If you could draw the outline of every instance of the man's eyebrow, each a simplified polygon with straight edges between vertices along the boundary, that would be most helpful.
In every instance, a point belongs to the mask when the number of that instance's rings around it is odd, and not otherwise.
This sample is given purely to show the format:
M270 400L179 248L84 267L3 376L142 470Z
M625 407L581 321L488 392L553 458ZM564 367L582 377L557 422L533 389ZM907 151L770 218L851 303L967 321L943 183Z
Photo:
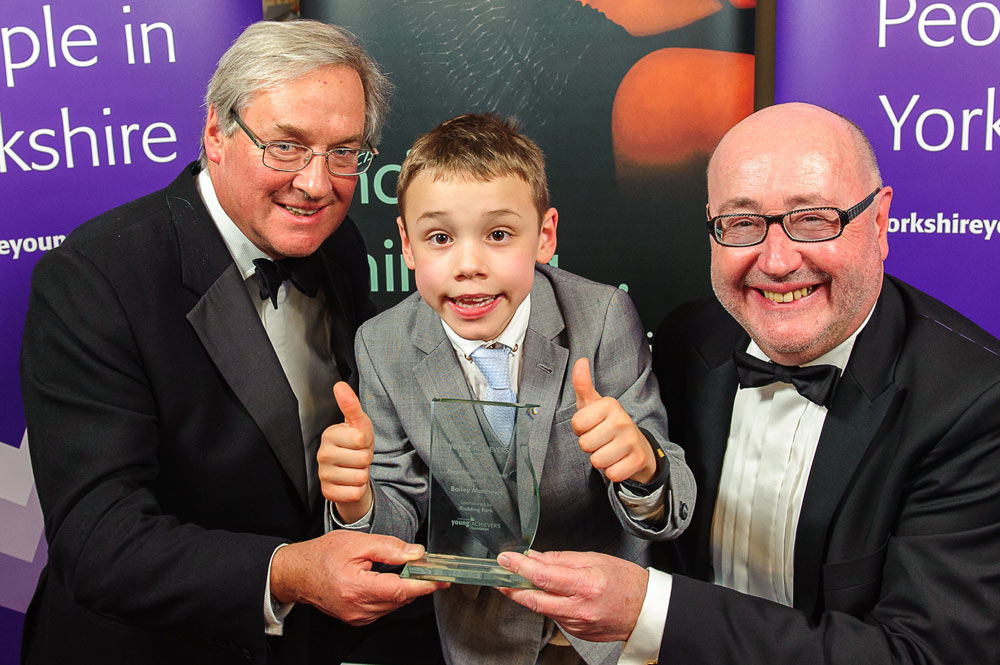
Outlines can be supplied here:
M732 212L755 212L759 210L759 205L757 201L748 197L735 197L727 200L721 204L715 214L726 214Z
M288 136L292 136L299 140L304 142L304 137L307 133L305 129L296 125L278 121L273 125L278 132ZM354 136L345 138L331 143L331 145L335 143L339 144L350 143L359 143L363 142L363 135L356 135Z
M282 122L277 122L273 124L276 132L286 135L300 137L305 133L303 129L295 125Z
M812 194L802 194L789 197L784 200L784 209L775 213L782 213L804 208L827 207L834 206L827 197L817 193ZM715 214L728 214L732 212L744 212L758 214L762 214L760 204L757 200L747 197L735 197L724 202Z

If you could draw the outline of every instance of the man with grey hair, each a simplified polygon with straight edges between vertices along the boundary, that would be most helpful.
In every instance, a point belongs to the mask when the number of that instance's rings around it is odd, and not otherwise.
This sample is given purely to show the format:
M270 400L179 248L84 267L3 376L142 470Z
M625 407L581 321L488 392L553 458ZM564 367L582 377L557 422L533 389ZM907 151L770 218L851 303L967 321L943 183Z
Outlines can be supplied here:
M49 560L25 620L22 656L25 663L287 663L336 662L357 635L341 622L363 625L440 585L373 572L373 562L399 564L422 555L422 548L393 538L338 531L324 535L315 454L322 431L341 419L330 389L337 380L358 380L351 344L357 326L370 315L365 247L356 226L346 217L359 175L371 164L388 103L389 84L352 35L331 25L303 22L252 24L224 54L208 88L201 160L190 165L168 187L85 223L38 263L33 280L21 356L22 386L36 483L45 518Z
M669 417L671 439L683 447L702 497L686 533L663 546L668 574L595 553L555 552L499 555L503 564L531 579L541 590L506 590L516 601L556 619L567 632L587 639L628 641L620 663L787 665L943 665L997 663L1000 650L1000 474L1000 342L955 311L884 271L893 188L882 184L870 145L855 125L824 108L798 103L766 107L734 126L720 142L709 163L707 215L714 298L687 303L668 316L654 342L654 366Z

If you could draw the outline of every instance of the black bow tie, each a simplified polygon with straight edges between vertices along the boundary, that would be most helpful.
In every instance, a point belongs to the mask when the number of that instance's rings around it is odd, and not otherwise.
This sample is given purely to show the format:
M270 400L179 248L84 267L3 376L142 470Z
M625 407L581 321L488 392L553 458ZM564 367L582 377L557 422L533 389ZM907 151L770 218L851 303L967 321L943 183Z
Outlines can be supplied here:
M740 386L744 388L765 386L777 382L791 383L800 395L821 406L828 406L840 374L840 369L832 365L815 365L802 367L782 365L762 360L741 351L735 351L734 355Z
M253 260L258 280L260 298L263 300L270 299L277 310L277 297L280 286L286 280L290 280L297 289L308 297L315 297L323 278L323 271L322 264L317 256L313 255L308 257L296 258L288 258L277 261L261 258Z

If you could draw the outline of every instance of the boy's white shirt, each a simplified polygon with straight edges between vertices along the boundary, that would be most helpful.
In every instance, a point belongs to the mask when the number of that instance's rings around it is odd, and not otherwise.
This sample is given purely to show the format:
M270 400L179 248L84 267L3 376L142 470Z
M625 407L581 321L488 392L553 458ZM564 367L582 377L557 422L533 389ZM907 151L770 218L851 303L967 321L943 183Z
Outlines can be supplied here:
M472 394L475 399L483 399L487 388L486 378L471 358L471 354L480 347L500 343L512 349L509 359L510 388L516 396L518 391L520 366L523 353L522 348L530 317L530 292L518 307L510 321L498 337L493 340L468 340L458 335L444 320L440 319L445 333L452 345Z

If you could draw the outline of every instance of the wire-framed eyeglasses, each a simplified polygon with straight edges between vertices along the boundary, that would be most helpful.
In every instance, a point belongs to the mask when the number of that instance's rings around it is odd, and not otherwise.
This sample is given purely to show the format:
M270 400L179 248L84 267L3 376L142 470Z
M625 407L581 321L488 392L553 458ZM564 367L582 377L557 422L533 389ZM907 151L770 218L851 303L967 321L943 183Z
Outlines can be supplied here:
M328 172L333 175L348 176L358 175L367 171L378 152L372 148L337 148L324 152L317 152L306 146L289 141L275 141L263 142L249 129L236 112L232 111L231 117L257 147L262 150L262 163L267 167L282 172L295 172L304 169L315 156L322 156L325 160Z
M756 245L763 242L771 225L780 223L786 234L791 240L799 242L821 242L835 239L841 235L845 226L857 217L872 204L882 187L879 187L857 204L845 210L832 207L821 207L801 209L775 215L765 215L746 213L725 214L711 218L706 223L708 231L718 244L729 247L744 247Z

